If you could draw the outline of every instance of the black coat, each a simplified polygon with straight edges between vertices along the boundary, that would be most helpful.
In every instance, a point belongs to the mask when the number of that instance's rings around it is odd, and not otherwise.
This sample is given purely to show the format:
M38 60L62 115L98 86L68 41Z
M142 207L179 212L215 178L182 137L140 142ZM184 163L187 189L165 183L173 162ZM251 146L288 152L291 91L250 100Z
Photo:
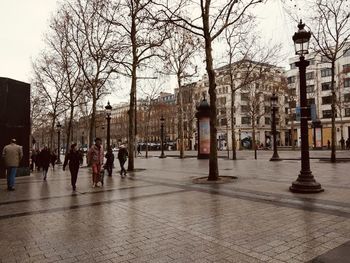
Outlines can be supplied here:
M63 169L65 169L66 166L69 161L69 168L72 169L79 169L80 164L82 160L82 156L79 151L72 151L72 150L66 155L65 160L63 165Z
M128 152L126 148L120 148L118 152L118 159L119 161L123 161L125 162L127 158L128 154Z
M107 152L105 156L106 160L106 165L113 165L114 161L114 154L111 152Z
M48 168L50 164L51 160L51 154L49 150L47 149L43 149L39 154L38 158L39 158L40 165L45 168Z

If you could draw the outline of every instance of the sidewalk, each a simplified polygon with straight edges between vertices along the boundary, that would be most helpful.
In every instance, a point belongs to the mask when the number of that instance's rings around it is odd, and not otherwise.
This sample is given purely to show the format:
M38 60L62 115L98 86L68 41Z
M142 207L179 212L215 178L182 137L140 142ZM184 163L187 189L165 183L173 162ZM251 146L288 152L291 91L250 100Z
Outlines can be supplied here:
M6 180L0 180L0 262L205 262L309 262L348 262L350 238L350 179L348 162L333 164L316 160L311 160L311 169L317 181L321 183L325 193L305 195L289 193L288 188L297 177L301 163L296 160L269 162L271 152L267 151L258 155L258 160L253 160L253 153L242 151L236 161L220 158L220 175L232 175L238 177L233 183L209 185L205 184L193 184L192 180L197 177L207 176L208 160L198 160L194 158L180 159L174 156L163 159L138 157L135 164L136 170L125 179L120 179L115 169L113 177L106 177L104 188L91 188L91 176L88 168L82 168L79 174L76 194L72 194L69 173L58 169L50 171L47 182L43 182L40 173L34 173L29 177L17 178L15 192L6 192ZM292 157L301 154L288 152L279 154Z

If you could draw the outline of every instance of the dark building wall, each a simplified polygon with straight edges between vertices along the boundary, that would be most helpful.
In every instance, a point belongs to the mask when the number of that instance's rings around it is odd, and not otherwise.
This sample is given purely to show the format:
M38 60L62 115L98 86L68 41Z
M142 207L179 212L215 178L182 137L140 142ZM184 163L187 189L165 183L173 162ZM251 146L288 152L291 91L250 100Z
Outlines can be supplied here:
M23 147L23 157L17 175L29 175L29 162L30 140L30 84L6 78L0 78L0 148L1 154L5 145L9 144L11 139L14 138L18 141L16 142ZM5 177L5 171L3 162L1 157L0 166L0 177Z

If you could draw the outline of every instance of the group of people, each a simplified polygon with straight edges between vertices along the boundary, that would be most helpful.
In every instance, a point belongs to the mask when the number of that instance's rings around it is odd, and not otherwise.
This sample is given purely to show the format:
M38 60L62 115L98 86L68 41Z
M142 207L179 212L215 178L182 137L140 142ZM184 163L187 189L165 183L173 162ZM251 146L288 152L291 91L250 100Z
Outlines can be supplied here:
M35 170L40 171L42 168L43 176L43 180L46 180L48 171L51 163L53 170L54 168L57 160L57 156L55 152L50 150L47 146L43 146L45 147L39 151L40 150L33 150L31 154L31 159L30 170L33 171Z
M102 140L99 138L95 138L95 143L89 150L87 154L87 162L90 167L91 165L92 173L92 188L103 186L103 175L100 173L105 171L103 169L107 171L109 176L112 176L112 171L114 163L114 155L110 147L105 155L102 144ZM77 149L77 144L72 144L69 152L66 156L63 166L64 171L68 163L71 176L71 183L73 191L76 191L76 185L79 168L82 160L82 156ZM120 165L121 169L120 174L122 178L126 176L126 170L124 167L128 154L126 147L123 145L121 145L118 152L118 158ZM106 158L106 162L104 165L104 158Z
M112 176L112 172L114 164L114 155L111 148L108 149L106 154L104 154L104 150L102 146L102 142L100 138L96 138L95 143L89 150L87 154L87 162L90 167L91 165L92 173L92 187L101 187L103 183L103 178L100 177L105 168L109 176ZM18 168L23 157L23 151L21 146L16 144L16 139L12 139L10 144L6 145L3 150L2 155L6 169L7 179L7 189L10 191L14 191L15 179ZM46 146L40 151L33 151L31 155L32 161L30 167L32 171L42 169L43 173L43 179L45 182L47 178L47 174L50 164L54 167L58 156ZM70 151L66 154L63 166L64 171L68 165L71 176L71 184L73 191L76 191L76 185L79 169L83 161L83 154L78 150L76 142L70 146ZM118 152L118 159L121 167L120 174L123 179L126 175L126 170L124 166L128 156L128 152L125 146L121 145ZM104 158L106 158L106 162L104 164Z

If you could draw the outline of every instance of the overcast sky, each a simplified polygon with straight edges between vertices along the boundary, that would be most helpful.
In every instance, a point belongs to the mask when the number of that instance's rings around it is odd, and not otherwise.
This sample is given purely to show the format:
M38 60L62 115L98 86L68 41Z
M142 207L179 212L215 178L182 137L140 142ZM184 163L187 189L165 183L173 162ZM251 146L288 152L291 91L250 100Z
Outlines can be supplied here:
M11 78L27 82L30 82L31 68L31 62L37 55L43 47L43 38L44 34L47 30L49 18L55 12L57 0L0 0L0 76ZM280 41L284 43L284 54L292 55L293 44L291 38L296 28L294 24L289 21L287 16L283 10L280 0L269 0L268 3L256 9L255 10L260 20L260 28L264 33L264 40L273 42Z

